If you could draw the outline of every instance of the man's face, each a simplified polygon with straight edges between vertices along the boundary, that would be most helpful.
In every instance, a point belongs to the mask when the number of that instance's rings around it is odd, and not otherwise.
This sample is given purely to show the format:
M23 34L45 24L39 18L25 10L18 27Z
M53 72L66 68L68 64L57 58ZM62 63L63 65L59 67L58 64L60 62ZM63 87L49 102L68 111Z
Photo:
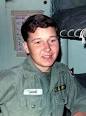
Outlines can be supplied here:
M34 63L36 66L37 67L43 72L45 72L49 71L50 68L56 59L58 55L59 51L59 43L58 38L60 37L57 37L55 29L52 27L44 28L40 28L38 27L34 33L29 33L29 37L27 43L25 43L25 48L27 48L27 50L26 50L32 58Z

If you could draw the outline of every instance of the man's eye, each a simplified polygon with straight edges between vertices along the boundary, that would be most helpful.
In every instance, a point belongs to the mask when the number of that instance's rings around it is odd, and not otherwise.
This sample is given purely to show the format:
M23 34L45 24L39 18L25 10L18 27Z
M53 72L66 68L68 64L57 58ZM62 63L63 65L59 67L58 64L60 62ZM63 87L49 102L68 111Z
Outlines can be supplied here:
M50 41L51 43L56 42L56 39L53 39Z
M57 41L55 39L53 40L50 41L52 42Z
M42 42L40 41L35 41L34 43L36 44L40 44Z

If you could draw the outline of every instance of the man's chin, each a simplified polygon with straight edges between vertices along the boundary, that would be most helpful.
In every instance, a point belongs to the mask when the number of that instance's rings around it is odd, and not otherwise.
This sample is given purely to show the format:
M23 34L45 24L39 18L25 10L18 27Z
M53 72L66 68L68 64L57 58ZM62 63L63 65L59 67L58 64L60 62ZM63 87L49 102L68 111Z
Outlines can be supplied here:
M44 63L43 62L43 66L47 67L51 67L53 65L53 61L52 63L46 63L48 62Z

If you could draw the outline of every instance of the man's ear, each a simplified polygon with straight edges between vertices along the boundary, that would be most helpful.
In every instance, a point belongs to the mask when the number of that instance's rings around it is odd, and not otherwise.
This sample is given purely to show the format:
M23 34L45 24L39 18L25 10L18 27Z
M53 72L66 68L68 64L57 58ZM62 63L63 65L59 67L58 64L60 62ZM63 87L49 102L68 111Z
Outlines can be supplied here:
M23 45L23 47L26 53L29 54L29 50L28 47L27 42L24 42Z

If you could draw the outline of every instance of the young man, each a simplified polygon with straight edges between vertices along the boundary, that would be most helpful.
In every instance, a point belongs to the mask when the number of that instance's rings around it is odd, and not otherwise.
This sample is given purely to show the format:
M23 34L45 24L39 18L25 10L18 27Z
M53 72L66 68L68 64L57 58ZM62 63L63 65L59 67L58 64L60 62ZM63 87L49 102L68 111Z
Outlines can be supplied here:
M63 116L64 108L65 105L71 112L73 116L86 116L86 91L75 79L70 73L69 69L65 65L58 62L56 62L56 60L59 54L59 46L60 48L59 41L59 31L54 21L49 17L41 14L37 14L37 15L30 16L24 23L21 28L21 32L24 40L24 48L27 54L28 54L26 60L19 66L13 68L0 74L0 99L1 115L4 116Z

